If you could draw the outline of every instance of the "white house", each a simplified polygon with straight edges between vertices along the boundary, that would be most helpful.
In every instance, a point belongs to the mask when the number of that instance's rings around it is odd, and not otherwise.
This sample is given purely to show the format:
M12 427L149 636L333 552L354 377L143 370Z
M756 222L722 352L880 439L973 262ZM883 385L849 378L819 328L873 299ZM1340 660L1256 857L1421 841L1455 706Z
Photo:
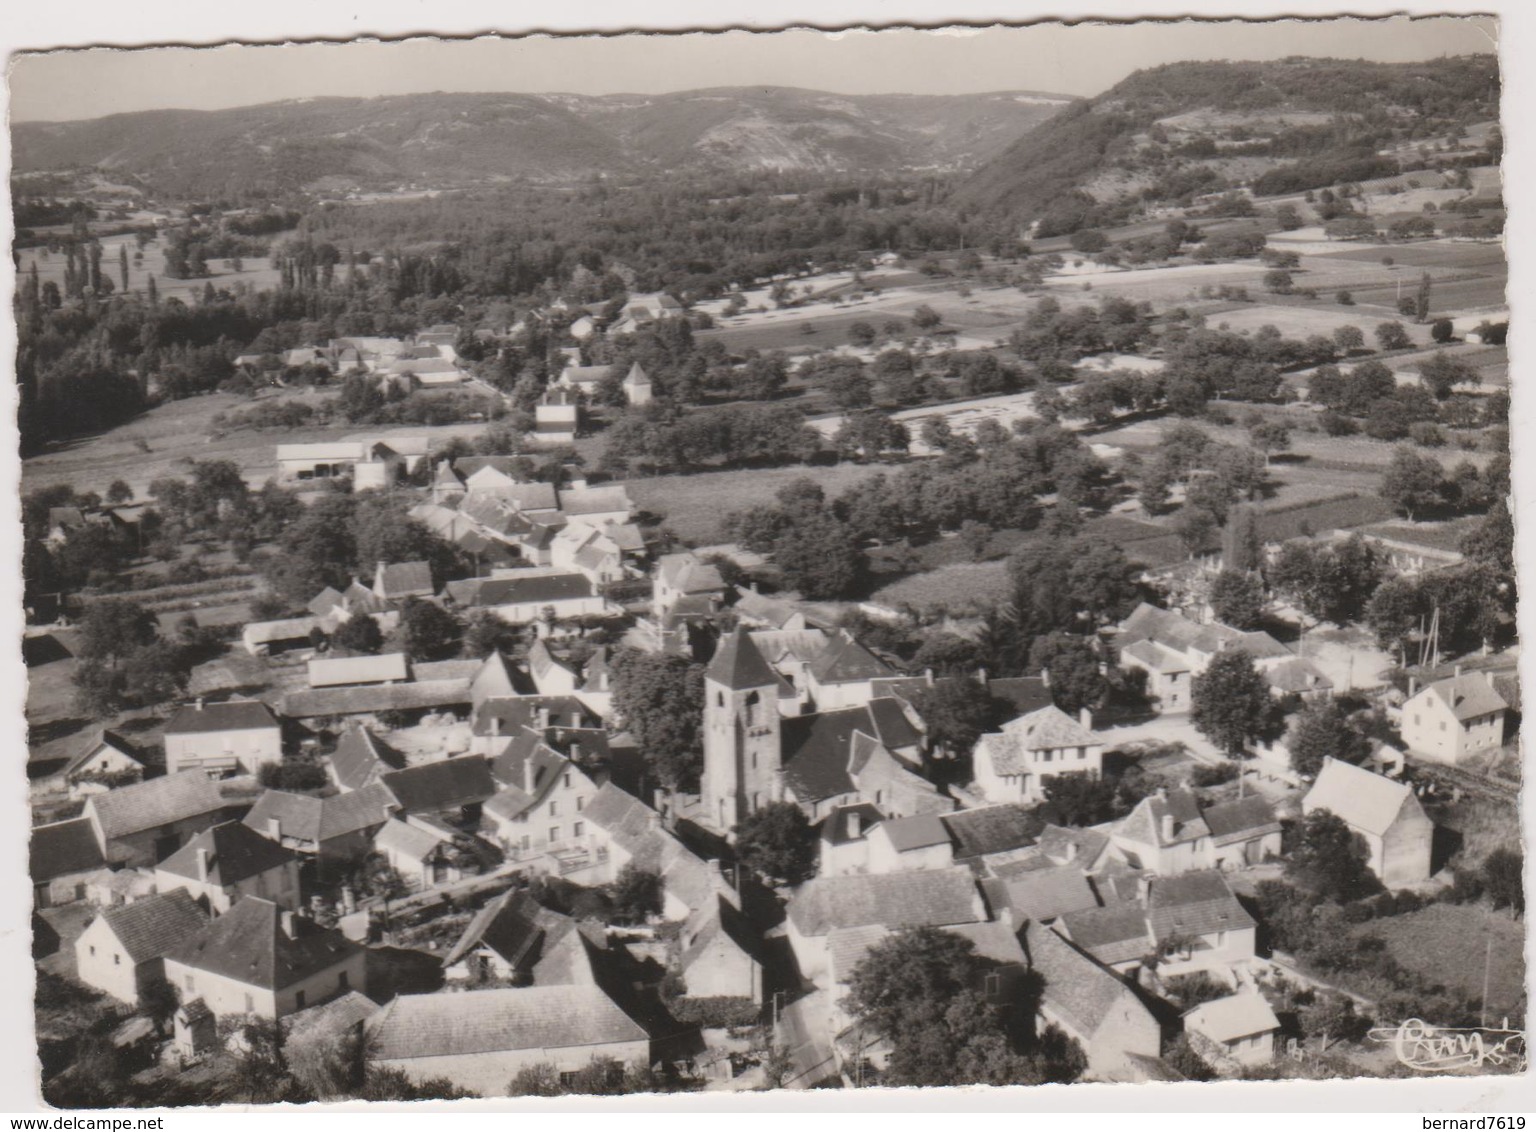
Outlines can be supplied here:
M1044 779L1061 774L1086 774L1097 777L1102 771L1103 743L1091 732L1092 719L1086 708L1076 720L1053 705L1035 710L1004 725L1001 731L982 735L973 753L973 771L976 790L989 802L1036 802L1044 799Z
M867 834L867 871L871 873L885 873L910 870L947 869L953 864L953 847L948 829L938 814L926 813L878 822Z
M1196 1051L1207 1055L1218 1062L1227 1060L1241 1066L1261 1065L1273 1061L1275 1036L1281 1025L1266 1000L1257 991L1249 990L1239 994L1205 1002L1184 1014L1184 1028L1195 1043Z
M240 700L210 704L200 700L194 705L182 708L164 726L166 771L168 775L188 770L199 770L214 777L232 774L255 774L263 764L280 762L282 755L282 732L278 719L266 705L258 701Z
M1420 883L1430 876L1434 824L1426 814L1410 786L1345 762L1327 759L1301 804L1304 815L1323 809L1333 813L1363 839L1369 851L1369 866L1387 887L1394 888Z
M138 1006L141 993L150 982L164 975L164 955L206 926L207 917L188 892L179 891L147 896L129 904L105 909L83 930L75 945L78 979L131 1006Z
M595 588L587 575L542 568L503 572L491 578L473 578L447 583L447 597L460 607L487 609L509 624L520 625L549 620L563 620L587 616L601 616L617 611Z
M230 821L203 831L156 867L156 884L161 893L183 888L217 915L226 912L244 896L258 896L272 901L281 907L294 910L300 906L300 856L276 841L266 838L241 822Z
M1492 673L1484 671L1463 673L1458 667L1453 677L1436 681L1419 690L1403 704L1401 732L1409 753L1441 763L1457 765L1473 756L1497 750L1503 743L1509 705L1494 686Z

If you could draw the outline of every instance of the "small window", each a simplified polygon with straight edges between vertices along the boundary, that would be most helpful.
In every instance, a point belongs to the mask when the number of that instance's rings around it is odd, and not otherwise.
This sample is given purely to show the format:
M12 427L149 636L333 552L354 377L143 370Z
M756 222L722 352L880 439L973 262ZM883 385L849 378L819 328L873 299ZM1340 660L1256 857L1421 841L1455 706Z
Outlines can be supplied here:
M121 955L117 953L114 953L114 966L121 966Z
M584 823L579 821L573 824L573 837L581 837L584 833Z
M717 707L724 707L724 699L723 692L717 692Z
M996 972L987 972L984 977L984 992L987 997L994 999L1001 995L1001 975Z
M194 976L190 973L186 975L185 984L188 991L194 990Z
M1444 733L1447 730L1446 723L1442 720L1439 725L1439 730Z
M89 946L89 954L93 957L95 956L96 952L94 945Z
M584 796L578 796L576 800L576 811L579 813L583 811L585 799Z
M572 774L568 771L563 774L563 785L565 789L570 789L572 784Z
M338 979L338 990L345 991L349 989L349 974L346 970L342 970L339 974Z
M560 827L556 826L552 826L549 830L549 842L556 842L560 840Z
M254 1013L255 1007L253 996L247 992L244 997L244 1007L245 1013L250 1014Z
M558 802L552 800L549 804L549 816L558 816Z
M524 851L528 851L531 846L531 835L527 834L524 834L521 839L521 849Z
M295 1004L298 1009L303 1009L306 1004L306 992L303 990L298 990L295 996Z

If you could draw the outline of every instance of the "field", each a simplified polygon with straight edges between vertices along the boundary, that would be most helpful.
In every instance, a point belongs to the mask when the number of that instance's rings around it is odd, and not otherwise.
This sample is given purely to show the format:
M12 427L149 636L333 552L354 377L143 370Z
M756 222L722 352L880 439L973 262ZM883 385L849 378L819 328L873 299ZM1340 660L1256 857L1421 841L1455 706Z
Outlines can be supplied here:
M1488 941L1493 944L1488 968L1488 1013L1490 1025L1507 1016L1518 1029L1523 1023L1524 981L1524 925L1505 913L1492 912L1478 906L1437 904L1407 915L1386 918L1358 926L1355 935L1372 934L1383 937L1392 956L1405 968L1457 990L1477 1002L1481 999Z
M172 279L164 275L163 238L156 238L142 249L143 263L132 263L137 246L133 235L103 236L102 272L111 277L114 287L121 290L122 283L119 273L119 248L126 243L130 260L129 291L141 292L147 287L147 276L154 275L160 298L176 297L184 300L201 296L207 283L212 282L216 289L228 288L237 283L247 284L258 290L275 288L279 282L279 272L270 266L265 256L244 257L240 273L233 272L228 259L209 260L210 278ZM54 282L62 288L66 262L63 254L50 254L46 248L31 248L19 252L18 279L29 272L33 263L37 263L40 283Z
M796 478L812 478L831 498L857 482L890 469L879 465L840 464L827 467L799 466L769 469L744 469L628 480L625 485L637 508L663 516L665 525L684 541L693 544L718 542L720 521L730 512L771 505L778 489Z
M1374 345L1370 337L1373 326L1382 319L1380 315L1368 314L1357 307L1340 305L1331 301L1326 304L1318 303L1305 305L1257 304L1243 307L1208 318L1211 326L1241 333L1250 333L1270 324L1288 338L1304 338L1314 335L1330 336L1339 328L1346 325L1358 328L1367 336L1367 341ZM1428 325L1403 324L1410 338L1418 345L1428 345L1431 341Z

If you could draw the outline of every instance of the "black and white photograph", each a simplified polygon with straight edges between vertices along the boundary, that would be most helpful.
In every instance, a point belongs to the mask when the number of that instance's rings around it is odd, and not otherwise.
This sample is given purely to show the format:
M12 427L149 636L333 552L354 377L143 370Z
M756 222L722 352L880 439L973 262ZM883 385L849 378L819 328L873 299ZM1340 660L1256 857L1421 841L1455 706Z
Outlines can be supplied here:
M30 943L31 1034L16 1052L40 1111L669 1095L1021 1086L1174 1085L1183 1106L1253 1083L1518 1077L1527 1071L1521 720L1511 401L1500 15L1358 16L1325 17L525 34L94 46L17 44L8 71L17 494L11 532L19 775L12 919Z

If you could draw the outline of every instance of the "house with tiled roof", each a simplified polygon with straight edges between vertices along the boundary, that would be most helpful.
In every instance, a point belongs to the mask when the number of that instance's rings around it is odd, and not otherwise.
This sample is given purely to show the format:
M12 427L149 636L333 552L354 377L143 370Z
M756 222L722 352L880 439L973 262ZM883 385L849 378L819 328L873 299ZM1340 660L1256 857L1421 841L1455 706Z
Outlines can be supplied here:
M1012 874L1004 878L981 880L981 886L994 915L1000 915L1005 911L1019 924L1026 922L1049 924L1069 913L1084 911L1100 906L1097 896L1085 873L1072 863L1033 869Z
M1279 858L1281 851L1282 827L1271 803L1261 795L1251 795L1202 807L1202 816L1210 832L1215 866L1221 868L1237 869Z
M555 750L544 731L526 727L505 740L504 750L491 758L491 771L500 789L482 806L481 828L509 857L536 871L558 871L565 854L585 855L589 830L584 811L599 789L587 767Z
M714 899L707 901L684 925L677 942L676 968L683 979L685 996L695 998L738 998L760 1003L764 1000L763 949L761 936L737 905L734 894L722 883Z
M758 592L755 587L737 586L735 590L735 598L732 608L742 623L753 629L796 631L808 629L808 623L805 611L792 602L766 596Z
M582 395L578 390L550 385L544 392L535 406L535 435L538 440L552 444L572 444L582 430L584 418L584 404Z
M1160 956L1158 974L1165 978L1198 971L1228 970L1254 960L1256 923L1236 898L1224 874L1217 869L1149 879L1146 903L1148 922Z
M923 869L948 869L953 863L953 844L948 830L938 814L920 813L908 817L892 818L881 822L868 832L868 872L879 873Z
M430 597L436 592L430 566L425 560L401 563L387 563L380 560L376 567L372 591L380 600L388 602L401 602L410 597L425 598Z
M166 773L172 776L182 771L195 770L216 776L232 774L256 774L262 765L279 762L282 757L282 730L279 720L265 704L252 700L234 700L222 703L205 703L201 701L181 709L166 723L164 730Z
M405 758L365 726L358 725L345 730L326 761L333 781L344 791L355 791L380 780L383 774L406 767Z
M1202 815L1198 799L1191 790L1161 788L1144 798L1111 832L1111 841L1117 856L1133 868L1167 876L1215 867L1216 858L1210 829Z
M448 713L461 717L469 711L472 702L471 681L465 678L416 680L399 683L355 685L289 691L283 695L280 704L283 717L294 720L323 720L327 717L356 717L359 723L385 712L412 713L417 719L429 713Z
M1220 623L1198 624L1181 613L1142 603L1120 624L1116 641L1122 669L1144 671L1147 675L1147 690L1159 713L1183 714L1189 710L1192 678L1204 672L1212 659L1223 650L1238 649L1247 652L1269 680L1276 696L1294 694L1312 698L1328 695L1327 678L1309 662L1299 665L1293 652L1265 631L1241 631Z
M1063 913L1052 926L1056 932L1103 965L1121 974L1132 973L1157 951L1157 944L1150 927L1145 907L1135 900L1088 907Z
M314 859L321 876L331 876L349 867L368 853L375 833L401 806L381 780L343 793L322 797L276 790L265 791L243 820L250 829L275 843Z
M435 814L474 817L480 805L496 793L497 787L486 758L475 755L464 755L384 773L380 782L395 798L402 814Z
M1310 790L1301 801L1304 816L1323 809L1336 815L1365 842L1368 852L1368 865L1387 887L1396 888L1421 883L1430 877L1434 824L1424 811L1411 786L1357 766L1327 758Z
M873 681L894 675L890 667L845 630L839 630L829 638L825 647L806 669L807 689L815 709L824 711L867 704L876 694Z
M374 834L373 847L414 892L449 883L477 874L481 871L481 860L471 840L457 829L433 817L409 815L403 818L391 818Z
M1072 864L1090 876L1100 873L1109 857L1111 840L1107 832L1098 828L1066 827L1049 824L1039 831L1037 846L1043 857L1055 864Z
M56 773L44 779L33 780L42 788L65 788L73 799L109 790L113 785L142 779L144 768L141 754L132 743L113 730L102 728L89 735L72 756Z
M955 924L976 923L988 919L985 903L970 870L960 867L946 869L814 878L797 888L787 907L786 932L802 975L813 980L826 974L828 967L828 935L836 930L876 926L892 930L910 927L942 927Z
M179 889L103 910L82 932L75 943L77 978L131 1006L138 1006L144 988L164 976L164 957L207 924L208 916L187 891Z
M1055 1026L1077 1042L1087 1058L1086 1079L1101 1081L1133 1081L1145 1079L1139 1059L1157 1059L1161 1049L1161 1026L1128 984L1050 929L1032 922L1023 929L1022 940L1030 968L1041 980L1039 1013L1042 1021Z
M310 659L307 663L306 671L308 685L311 689L405 682L410 678L410 670L406 655L402 652L378 655L336 656Z
M696 854L663 825L661 814L609 781L600 786L583 810L584 854L572 854L564 873L569 879L588 885L607 883L616 877L626 863L661 876L663 891L663 916L670 920L684 920L717 891L710 865Z
M665 618L682 598L692 598L706 602L711 610L722 605L729 588L714 564L704 562L692 553L687 551L658 556L653 580L652 616L659 619Z
M528 670L540 695L570 695L576 691L581 680L577 672L569 665L555 657L544 640L539 638L528 648L527 662Z
M493 980L543 986L588 985L596 983L592 952L607 947L601 929L588 934L570 917L544 907L526 890L511 888L478 910L443 960L444 976L450 984L477 983Z
M366 994L366 949L346 939L339 931L321 928L268 900L248 896L169 952L165 958L165 977L184 1002L199 997L216 1016L251 1016L274 1020L354 990Z
M446 594L451 603L465 609L486 609L510 624L521 625L549 619L560 620L608 614L616 610L597 590L585 574L539 567L506 572L490 578L473 578L448 583Z
M1010 853L1033 845L1039 834L1042 822L1027 808L1011 802L996 805L958 810L941 816L952 839L956 863L971 863L979 871L985 871L985 860L993 855Z
M483 1097L505 1096L510 1082L526 1067L549 1063L560 1073L584 1070L594 1058L610 1058L626 1065L650 1062L650 1036L599 987L575 985L472 990L454 994L415 994L398 996L367 1024L368 1058L373 1066L398 1069L417 1082L442 1078Z
M506 696L488 697L478 702L470 717L472 753L492 755L499 754L505 749L506 740L517 735L526 727L542 733L550 729L593 729L601 727L601 719L577 696L564 695L515 694Z
M972 754L974 790L989 802L1033 803L1044 799L1044 780L1062 774L1085 774L1096 777L1102 773L1103 742L1092 732L1092 718L1085 707L1076 720L1051 704L1006 723L1000 731L981 735Z
M1495 751L1503 744L1509 705L1496 686L1494 674L1486 671L1463 672L1458 668L1452 677L1431 682L1412 695L1402 706L1401 727L1404 743L1411 754L1436 762L1457 765L1475 756Z
M300 855L237 821L230 821L203 831L155 868L156 885L161 893L183 888L215 914L222 914L246 895L267 898L285 909L298 909L300 902Z
M869 855L869 833L884 819L884 815L870 803L855 803L850 805L835 807L815 826L818 840L818 875L827 876L867 872Z
M41 909L86 900L88 880L103 868L106 860L94 825L89 818L80 817L33 827L30 834L28 871L32 882L34 907Z
M623 484L588 485L584 482L579 482L558 491L559 511L570 521L601 529L610 525L627 523L636 508Z
M216 783L201 771L182 771L92 796L86 802L81 818L90 822L103 858L108 862L133 867L152 867L172 854L195 835L224 821L231 806Z
M1263 1065L1273 1061L1275 1054L1275 1039L1281 1025L1268 1001L1260 993L1250 989L1235 995L1203 1002L1183 1015L1184 1032L1189 1035L1196 1052L1215 1065L1238 1067Z

